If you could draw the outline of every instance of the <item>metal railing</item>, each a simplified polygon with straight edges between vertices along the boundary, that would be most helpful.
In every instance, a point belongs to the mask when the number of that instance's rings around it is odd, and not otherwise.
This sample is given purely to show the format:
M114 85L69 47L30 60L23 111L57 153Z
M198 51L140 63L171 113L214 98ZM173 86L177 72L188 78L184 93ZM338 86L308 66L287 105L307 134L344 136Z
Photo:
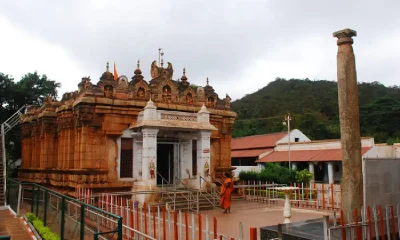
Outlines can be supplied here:
M3 172L1 173L3 176L3 183L4 189L0 189L3 191L4 197L6 194L6 190L5 185L6 187L7 171L7 166L5 142L5 137L8 131L9 131L18 124L19 124L20 120L20 115L23 115L22 111L28 106L24 105L5 121L1 124L0 128L1 146L1 151L2 155L1 157L2 161L0 163L3 167Z
M6 196L7 202L10 206L17 214L22 215L28 212L32 212L38 218L43 221L44 225L48 227L54 232L58 234L63 239L110 239L114 238L122 240L122 217L108 212L98 208L92 205L54 191L50 189L34 183L23 183L13 179L7 179L7 192ZM110 226L104 226L100 223L105 221L110 222Z
M346 217L341 209L338 217L336 211L331 220L328 216L324 216L324 239L328 240L345 239L355 239L359 240L364 239L387 239L391 240L400 238L400 223L399 219L400 215L400 204L392 205L385 206L379 205L363 207L360 209L354 209L353 212L348 212Z
M200 177L199 179L200 183L200 188L202 188L202 181L206 183L206 190L209 185L210 189L210 193L205 194L205 192L200 190L199 192L201 196L202 196L212 204L214 208L219 206L219 202L220 192L217 187L212 184L212 182L208 181L208 180L201 176Z
M165 189L164 188L166 186L170 186L170 182L167 180L157 171L157 176L161 178L161 189ZM165 186L164 185L164 181L166 184Z

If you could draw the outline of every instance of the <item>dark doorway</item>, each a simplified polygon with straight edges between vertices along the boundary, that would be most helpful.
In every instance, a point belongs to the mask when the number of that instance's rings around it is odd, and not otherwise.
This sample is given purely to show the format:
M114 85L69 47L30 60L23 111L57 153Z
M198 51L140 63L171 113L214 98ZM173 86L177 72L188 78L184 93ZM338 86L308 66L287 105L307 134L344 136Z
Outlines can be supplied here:
M314 171L315 181L318 182L324 182L325 172L326 172L325 165L324 163L319 163L314 165Z
M197 174L197 140L193 140L192 143L192 176L196 176Z
M121 142L120 161L120 178L132 178L133 176L133 138L121 138Z
M174 144L161 144L161 143L157 145L157 170L158 174L157 175L157 185L168 184L172 184L174 179ZM165 182L168 181L168 183ZM162 179L164 178L165 180Z

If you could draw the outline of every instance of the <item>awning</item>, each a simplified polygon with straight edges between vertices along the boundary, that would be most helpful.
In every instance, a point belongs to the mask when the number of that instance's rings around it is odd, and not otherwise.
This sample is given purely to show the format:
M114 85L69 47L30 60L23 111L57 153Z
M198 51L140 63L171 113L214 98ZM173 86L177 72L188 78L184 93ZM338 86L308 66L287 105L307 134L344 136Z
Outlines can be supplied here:
M270 152L273 150L271 149L257 149L253 150L239 150L231 151L231 158L249 157L255 157L260 156L258 155L265 153Z
M319 150L294 150L290 151L290 158L291 162L311 162L316 161L314 162L335 161L342 161L342 149L321 149ZM257 162L288 162L288 158L289 152L287 151L275 151L256 161ZM372 148L370 147L363 147L361 153L362 155Z

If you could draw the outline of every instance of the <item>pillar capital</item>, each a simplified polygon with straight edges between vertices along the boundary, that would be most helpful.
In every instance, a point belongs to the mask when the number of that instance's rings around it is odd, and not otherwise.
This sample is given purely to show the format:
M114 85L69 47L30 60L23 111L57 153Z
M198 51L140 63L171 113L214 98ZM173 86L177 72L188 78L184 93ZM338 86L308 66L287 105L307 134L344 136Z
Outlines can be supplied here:
M337 43L337 45L345 44L345 43L349 44L353 44L353 40L352 37L357 36L357 32L355 30L349 29L347 29L349 28L334 32L333 35L334 37L338 38Z

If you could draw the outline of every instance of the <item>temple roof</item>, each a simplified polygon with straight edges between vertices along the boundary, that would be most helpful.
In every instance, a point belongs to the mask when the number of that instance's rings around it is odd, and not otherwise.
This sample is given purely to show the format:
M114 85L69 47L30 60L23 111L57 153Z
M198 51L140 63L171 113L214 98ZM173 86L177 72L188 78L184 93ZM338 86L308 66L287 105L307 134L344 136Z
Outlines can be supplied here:
M209 108L230 110L230 106L231 98L226 94L224 99L219 98L213 87L209 85L208 76L204 86L191 85L186 74L186 68L183 69L183 73L180 80L173 80L173 73L174 71L172 63L168 62L166 67L159 66L155 60L151 65L150 69L151 81L146 81L143 76L140 67L140 62L138 61L134 74L130 80L122 74L116 81L109 68L109 64L107 61L106 70L101 76L96 85L92 83L90 77L84 77L78 85L79 90L74 92L65 93L62 98L63 102L73 100L82 97L103 97L113 99L127 100L148 101L151 97L154 102L159 103L197 106L201 107L204 103Z

